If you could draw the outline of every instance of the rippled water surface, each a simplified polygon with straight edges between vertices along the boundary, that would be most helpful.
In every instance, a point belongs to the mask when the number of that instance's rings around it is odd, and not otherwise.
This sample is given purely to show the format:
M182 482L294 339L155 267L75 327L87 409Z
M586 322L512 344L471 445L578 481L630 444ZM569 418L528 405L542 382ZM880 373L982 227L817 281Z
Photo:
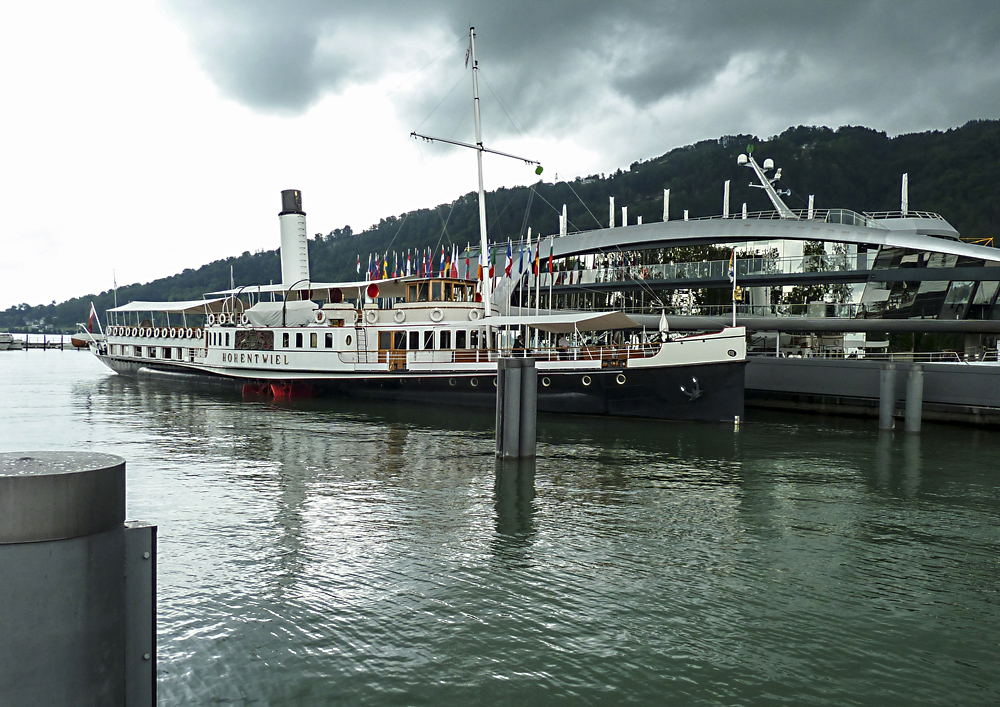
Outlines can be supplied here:
M997 433L927 425L920 436L877 432L871 423L806 417L750 415L743 427L540 416L536 463L496 466L491 414L320 400L277 405L115 377L85 352L0 352L0 381L4 390L0 451L66 449L111 452L127 458L128 516L159 525L158 658L160 704L403 705L529 704L998 704L1000 697L1000 447Z

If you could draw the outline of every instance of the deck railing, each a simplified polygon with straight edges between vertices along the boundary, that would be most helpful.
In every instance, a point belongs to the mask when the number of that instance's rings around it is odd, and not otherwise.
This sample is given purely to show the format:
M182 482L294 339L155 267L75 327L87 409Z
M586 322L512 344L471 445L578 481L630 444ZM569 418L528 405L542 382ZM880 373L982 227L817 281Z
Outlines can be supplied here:
M930 352L869 352L848 354L841 350L819 350L815 351L805 350L795 353L784 352L777 354L773 351L748 351L748 357L759 358L789 358L858 359L899 363L959 363L968 364L1000 362L997 349L988 349L976 354L968 354L964 352L951 350Z

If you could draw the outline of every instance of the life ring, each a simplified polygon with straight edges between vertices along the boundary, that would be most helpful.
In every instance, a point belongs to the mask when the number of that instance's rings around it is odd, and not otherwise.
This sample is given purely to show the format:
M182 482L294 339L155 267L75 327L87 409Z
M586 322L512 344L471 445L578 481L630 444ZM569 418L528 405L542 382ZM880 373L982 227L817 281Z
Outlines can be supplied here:
M161 336L161 330L159 327L155 327L152 331L152 334L153 338L160 338Z
M376 310L372 309L366 311L365 316L365 320L370 324L375 324L378 320L378 314Z
M129 335L133 337L137 336L137 328L134 327L130 329L129 334Z
M317 309L314 313L314 322L321 325L327 323L327 315L325 311L321 309Z
M482 316L482 311L478 309L473 309L469 311L468 318L472 321L478 321Z
M345 322L346 322L352 325L358 322L360 317L357 310L351 310L351 315L345 315ZM347 321L349 318L349 322Z
M650 274L650 272L648 268L644 268L642 272L642 275L643 279L648 279Z
M406 316L404 311L400 310L396 310L393 315L393 318L396 323L401 323L405 321Z
M202 339L204 335L204 330L202 329L197 329L195 335L196 339Z
M233 313L229 313L227 317L226 323L229 325L235 325L236 321L235 316Z
M215 325L216 321L216 317L214 313L209 313L206 318L206 323L210 326L211 326Z
M195 334L193 328L188 327L186 331L186 338L194 338Z
M248 316L245 312L241 314L240 319L240 324L244 326L249 325L249 318Z
M438 322L442 321L443 317L443 311L439 308L435 307L430 313L429 316L430 320L434 322Z

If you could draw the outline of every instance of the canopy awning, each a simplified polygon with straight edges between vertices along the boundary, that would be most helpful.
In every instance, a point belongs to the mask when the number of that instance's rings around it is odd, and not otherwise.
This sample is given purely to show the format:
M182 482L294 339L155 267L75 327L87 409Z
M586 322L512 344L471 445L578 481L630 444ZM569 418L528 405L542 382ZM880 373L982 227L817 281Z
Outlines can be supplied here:
M208 312L213 312L217 313L223 310L222 304L226 298L201 299L199 300L167 302L135 301L106 311L116 313L141 312L157 312L171 314L204 314Z
M624 313L616 312L573 313L532 316L496 316L485 318L479 321L493 327L516 327L525 326L543 331L557 333L571 333L575 331L601 331L637 328L641 325Z

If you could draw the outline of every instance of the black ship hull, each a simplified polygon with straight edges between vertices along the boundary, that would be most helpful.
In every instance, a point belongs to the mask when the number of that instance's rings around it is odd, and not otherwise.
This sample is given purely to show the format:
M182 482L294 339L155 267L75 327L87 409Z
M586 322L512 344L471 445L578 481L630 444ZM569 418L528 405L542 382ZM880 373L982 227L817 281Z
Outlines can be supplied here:
M545 413L612 416L693 421L732 421L743 414L745 361L665 367L607 368L594 371L538 371L537 409ZM278 380L220 376L179 365L102 356L104 363L120 374L144 376L217 389L229 389L251 395L342 397L417 404L485 408L494 408L496 404L496 375L488 373L446 373L396 372L355 374Z

